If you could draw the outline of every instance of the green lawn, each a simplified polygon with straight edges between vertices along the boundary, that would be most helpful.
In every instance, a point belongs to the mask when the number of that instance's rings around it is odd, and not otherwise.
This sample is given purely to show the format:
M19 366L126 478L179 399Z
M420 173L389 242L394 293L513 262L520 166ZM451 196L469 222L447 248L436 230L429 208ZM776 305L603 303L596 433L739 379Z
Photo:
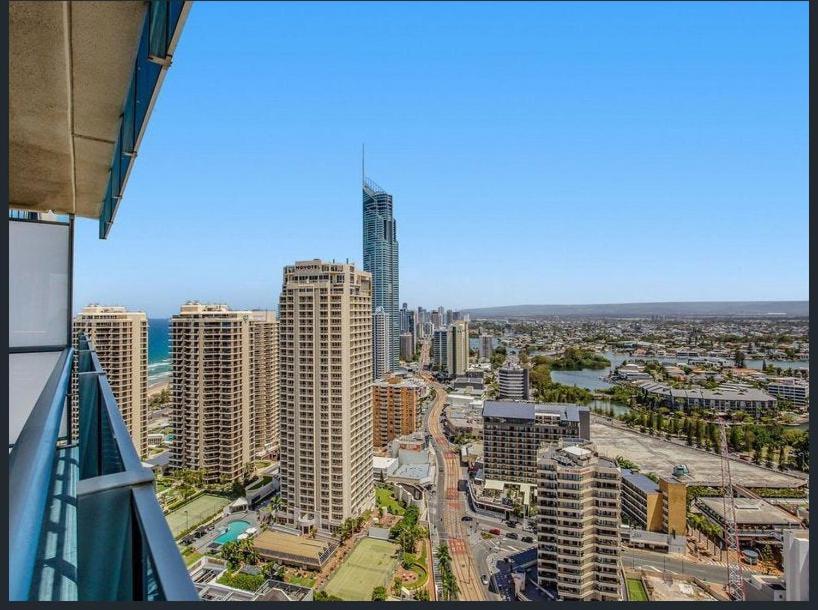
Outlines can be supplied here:
M213 516L220 512L224 507L230 503L229 499L225 497L208 494L204 494L195 498L166 515L166 519L174 537L179 536L187 527L192 527Z
M315 584L316 579L313 577L304 576L300 576L296 574L286 574L284 578L285 582L292 584L301 586L309 588L313 588Z
M203 556L203 554L192 551L187 553L181 553L185 563L188 567L194 563Z
M388 588L391 583L397 561L396 555L397 545L388 541L364 538L357 545L349 556L335 573L324 588L325 592L330 595L334 595L346 601L370 601L373 588L383 586Z
M647 593L640 578L627 578L627 584L629 601L649 601L648 598Z
M403 515L404 509L396 499L388 488L376 487L376 499L378 506L382 506L386 509L389 509L392 514Z

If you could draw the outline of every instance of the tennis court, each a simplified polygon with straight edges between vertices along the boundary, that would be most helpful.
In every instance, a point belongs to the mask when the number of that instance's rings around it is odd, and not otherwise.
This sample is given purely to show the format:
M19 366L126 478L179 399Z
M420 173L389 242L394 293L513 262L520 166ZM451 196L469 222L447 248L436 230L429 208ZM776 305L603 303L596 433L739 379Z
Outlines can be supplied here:
M204 494L195 498L166 515L166 519L175 538L187 529L196 525L220 512L224 507L230 503L229 499L225 497L208 494Z
M397 563L396 550L398 546L391 542L369 538L364 538L356 546L344 563L335 573L323 590L328 594L337 596L346 601L370 601L373 588L380 586L389 588Z

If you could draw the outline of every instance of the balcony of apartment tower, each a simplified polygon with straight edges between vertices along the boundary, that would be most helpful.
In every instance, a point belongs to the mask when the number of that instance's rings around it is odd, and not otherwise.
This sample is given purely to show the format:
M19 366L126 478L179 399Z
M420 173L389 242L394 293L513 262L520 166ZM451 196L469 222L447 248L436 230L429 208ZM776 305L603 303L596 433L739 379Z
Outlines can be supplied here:
M92 342L81 335L71 338L74 220L81 217L98 221L100 239L108 238L138 148L189 9L188 1L158 0L150 2L39 2L13 1L9 3L9 578L9 601L138 600L198 600L197 595L154 493L153 475L140 461ZM71 392L78 392L79 432L72 431Z

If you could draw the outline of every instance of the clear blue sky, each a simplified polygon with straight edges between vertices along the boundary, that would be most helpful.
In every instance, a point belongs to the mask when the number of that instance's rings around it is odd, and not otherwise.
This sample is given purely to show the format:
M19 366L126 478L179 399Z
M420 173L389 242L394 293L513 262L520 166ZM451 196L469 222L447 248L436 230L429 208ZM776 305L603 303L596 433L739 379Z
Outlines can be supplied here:
M400 245L401 300L415 305L459 307L533 303L590 303L686 300L807 299L808 289L808 7L806 3L309 4L195 2L153 114L109 240L99 241L95 221L79 221L76 250L75 306L95 301L145 309L152 317L173 314L185 299L226 302L235 307L274 307L279 295L282 265L311 258L361 261L360 147L366 142L368 175L394 195Z

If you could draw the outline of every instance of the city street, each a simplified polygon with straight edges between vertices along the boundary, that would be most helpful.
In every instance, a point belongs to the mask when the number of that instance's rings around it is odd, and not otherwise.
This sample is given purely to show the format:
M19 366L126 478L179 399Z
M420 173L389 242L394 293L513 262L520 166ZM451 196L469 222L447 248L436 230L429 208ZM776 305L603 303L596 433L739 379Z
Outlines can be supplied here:
M433 404L426 414L424 423L432 438L438 465L438 479L435 493L430 499L430 505L434 506L430 520L441 542L447 542L450 552L452 569L457 580L460 591L458 598L465 601L481 601L490 598L487 589L480 581L480 572L473 559L471 546L460 518L465 514L464 500L458 491L457 485L462 473L457 453L453 451L443 433L440 423L440 419L447 395L444 387L434 381L427 373L425 377L436 393ZM428 361L428 342L422 348L421 365Z
M641 567L651 571L662 572L667 571L684 576L693 576L711 583L727 583L727 567L721 564L696 562L684 559L678 556L641 549L623 547L621 559L624 568L637 570Z

